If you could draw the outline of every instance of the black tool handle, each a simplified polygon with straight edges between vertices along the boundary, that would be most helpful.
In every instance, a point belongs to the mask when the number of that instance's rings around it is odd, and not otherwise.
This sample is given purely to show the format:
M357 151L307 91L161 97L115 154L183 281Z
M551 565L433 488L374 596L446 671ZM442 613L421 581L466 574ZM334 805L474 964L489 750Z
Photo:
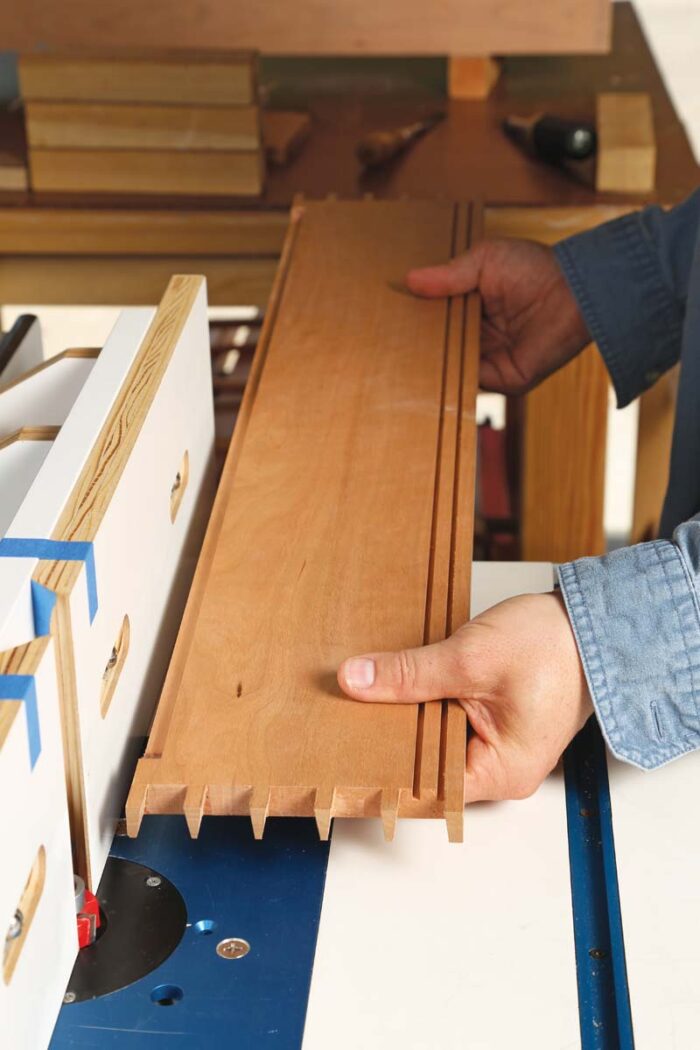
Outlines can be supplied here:
M592 124L582 121L568 120L554 116L544 115L534 125L532 131L532 143L537 154L546 160L554 162L566 159L583 160L595 153L597 142L596 131Z

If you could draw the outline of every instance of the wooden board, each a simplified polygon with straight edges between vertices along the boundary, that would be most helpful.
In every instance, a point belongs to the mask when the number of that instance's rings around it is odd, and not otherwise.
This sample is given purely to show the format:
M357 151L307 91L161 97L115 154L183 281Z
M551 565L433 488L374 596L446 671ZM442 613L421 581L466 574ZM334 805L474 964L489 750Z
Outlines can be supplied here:
M101 256L106 255L149 256L227 256L232 266L242 257L279 257L288 223L288 209L251 211L231 210L214 211L105 209L12 207L0 209L0 254L18 256ZM200 272L196 265L185 267L174 263L173 268L179 272Z
M640 92L625 92L615 93L605 92L597 96L596 116L598 143L596 158L596 188L600 191L647 193L653 190L655 183L657 151L651 100L648 94Z
M382 849L377 829L365 821L338 821L332 835L302 1050L456 1050L559 1050L580 1046L564 782L559 769L527 801L476 805L467 809L468 845L450 848L437 827L426 821L407 822L391 851ZM473 567L472 606L475 613L516 594L551 590L553 579L551 564L476 563Z
M416 706L356 704L341 698L334 677L339 661L353 653L421 644L427 635L438 637L467 614L474 473L474 413L479 302L470 305L466 340L462 301L422 301L407 295L399 285L408 266L436 261L464 248L470 235L466 212L447 203L367 202L306 204L292 227L197 572L145 758L139 764L126 809L130 833L136 835L143 813L184 812L195 835L203 814L250 813L256 834L261 836L267 815L314 815L324 836L332 816L380 816L390 838L398 815L446 816L451 839L461 837L466 727L463 709L449 703L438 722L429 757ZM421 792L428 757L436 776Z
M255 0L242 0L231 6L212 0L202 0L196 7L169 0L153 0L148 6L133 0L116 0L96 18L87 0L65 0L57 10L48 0L31 0L19 10L9 7L0 19L4 48L23 50L33 49L40 40L44 47L128 47L133 45L179 47L250 47L271 54L435 54L574 53L603 51L609 46L610 8L609 0L546 0L525 10L520 0L501 0L496 18L490 0L447 0L429 9L414 0L407 4L391 0L376 5L355 0L309 0L297 5L291 18L286 4L261 4Z
M258 109L254 106L198 106L94 103L71 103L47 101L29 101L24 108L29 149L113 149L254 151L259 148L260 136Z
M72 192L233 196L259 196L263 187L263 170L260 151L208 151L191 152L172 150L103 150L33 149L29 156L31 185L34 190L50 192Z
M240 305L265 307L272 287L278 263L274 258L239 258L167 255L135 258L78 255L66 258L60 255L34 257L10 255L0 258L0 302L53 304L138 306L157 301L173 270L202 273L207 279L210 305Z
M89 55L59 54L22 54L19 59L20 94L24 100L155 103L223 106L250 105L256 98L255 66L253 54L237 53L208 55L193 53L167 54L161 50L151 54L110 53ZM115 39L106 41L103 45L112 48L120 42ZM155 40L154 45L159 48L163 40ZM129 43L139 39L138 34ZM63 18L69 14L64 9Z

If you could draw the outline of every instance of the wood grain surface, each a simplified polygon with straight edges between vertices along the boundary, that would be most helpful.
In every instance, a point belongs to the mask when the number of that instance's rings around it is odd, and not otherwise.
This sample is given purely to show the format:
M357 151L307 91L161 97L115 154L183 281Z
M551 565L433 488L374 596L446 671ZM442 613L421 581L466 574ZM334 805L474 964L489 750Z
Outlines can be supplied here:
M9 5L0 19L4 48L32 50L40 40L44 47L107 47L152 46L218 48L222 46L248 47L272 54L432 54L579 53L604 51L610 42L610 0L545 0L525 8L520 0L500 0L497 9L487 0L447 0L429 7L416 0L370 3L353 0L305 0L295 6L293 18L286 4L240 0L234 5L202 0L195 7L172 0L153 0L147 5L134 0L117 0L99 11L99 19L87 0L64 0L59 8L47 0L27 0L21 8Z
M461 839L466 726L462 708L446 704L432 739L430 783L417 706L361 705L342 698L334 676L339 662L353 653L418 645L427 637L444 637L450 613L468 582L471 534L456 542L453 522L469 527L474 483L473 432L478 329L472 325L465 339L461 302L417 300L404 292L402 279L409 266L440 260L467 245L468 211L444 202L370 201L305 204L295 218L273 297L274 309L257 350L259 364L225 468L210 527L145 757L140 761L126 808L130 834L136 834L144 813L183 812L194 835L204 814L249 813L258 837L268 815L313 815L324 838L332 816L381 816L387 838L393 835L397 816L446 816L451 840ZM421 796L417 765L424 769L425 794ZM457 514L455 496L468 503Z
M29 148L70 149L226 150L258 150L260 143L260 130L257 106L200 106L97 103L74 103L47 101L31 101L25 104L25 121Z

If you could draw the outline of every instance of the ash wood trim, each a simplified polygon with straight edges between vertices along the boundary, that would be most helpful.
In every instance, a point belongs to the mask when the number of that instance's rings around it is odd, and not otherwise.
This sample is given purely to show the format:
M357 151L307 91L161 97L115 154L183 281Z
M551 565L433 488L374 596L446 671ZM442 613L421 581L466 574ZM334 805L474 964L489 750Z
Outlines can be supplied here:
M256 151L260 144L260 130L257 106L198 106L101 103L71 103L44 101L26 103L25 117L29 149L119 149L233 151Z
M457 704L433 704L441 714L436 746L437 788L415 798L418 714L410 705L358 705L339 697L333 673L348 652L421 643L427 631L445 633L450 574L456 576L452 497L434 507L442 472L455 491L472 491L474 466L466 437L459 443L459 426L473 427L476 359L461 363L445 377L445 364L479 348L473 337L463 343L457 311L449 324L447 303L416 300L394 289L409 265L443 257L453 249L455 213L453 207L433 202L364 202L303 205L292 227L253 386L248 388L242 429L237 428L200 563L145 757L140 761L127 804L128 833L136 834L144 813L184 813L194 835L204 814L249 814L258 838L268 815L314 815L324 836L333 816L378 816L391 838L399 815L446 816L451 839L461 839L466 731L464 713ZM438 528L442 564L430 576L431 542ZM457 427L444 409L447 390L460 410ZM452 610L456 616L458 590L452 586ZM433 581L440 581L431 613ZM466 212L457 221L466 232ZM442 424L446 446L438 444Z
M113 149L32 149L29 154L30 178L32 189L39 192L73 192L202 196L259 196L263 187L262 154L260 150L240 151L205 151Z
M161 256L225 256L234 258L249 256L278 256L283 245L288 219L288 210L232 211L136 210L19 207L0 209L0 254L16 256L88 255Z
M19 60L20 93L25 100L48 100L99 102L119 102L209 105L249 105L255 100L255 67L253 54L233 53L229 56L181 55L161 53L152 55L132 55L124 54L98 55L22 54ZM107 40L106 47L113 47L118 41ZM69 12L62 10L61 18L69 17Z
M139 46L218 48L222 40L235 40L238 46L255 48L269 54L357 54L520 54L605 52L610 46L610 0L545 0L524 10L522 0L500 0L496 18L491 0L450 0L428 7L418 0L366 3L350 0L306 0L296 6L292 18L286 4L262 4L257 0L240 0L234 5L221 4L218 0L203 0L195 6L172 0L152 0L147 6L135 0L117 0L101 10L99 20L87 0L64 0L59 8L48 0L34 0L30 8L9 6L2 16L3 47L22 51L34 48L40 39L44 47L109 48Z

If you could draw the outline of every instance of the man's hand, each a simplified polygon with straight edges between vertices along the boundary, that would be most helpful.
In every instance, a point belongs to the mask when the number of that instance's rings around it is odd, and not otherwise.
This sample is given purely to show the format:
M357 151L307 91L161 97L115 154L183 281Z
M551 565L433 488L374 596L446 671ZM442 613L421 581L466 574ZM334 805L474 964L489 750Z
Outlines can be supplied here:
M565 279L552 249L528 240L500 239L483 241L467 252L444 265L410 271L406 279L409 290L417 295L433 298L464 294L476 290L481 293L484 317L481 341L480 387L507 394L522 394L574 357L590 342L590 336L575 299Z
M561 597L554 593L516 597L487 610L440 643L396 653L369 654L344 661L338 672L339 685L352 698L365 701L409 703L448 698L458 699L467 713L471 728L466 761L466 801L517 799L531 795L554 767L565 748L594 711L573 634Z

